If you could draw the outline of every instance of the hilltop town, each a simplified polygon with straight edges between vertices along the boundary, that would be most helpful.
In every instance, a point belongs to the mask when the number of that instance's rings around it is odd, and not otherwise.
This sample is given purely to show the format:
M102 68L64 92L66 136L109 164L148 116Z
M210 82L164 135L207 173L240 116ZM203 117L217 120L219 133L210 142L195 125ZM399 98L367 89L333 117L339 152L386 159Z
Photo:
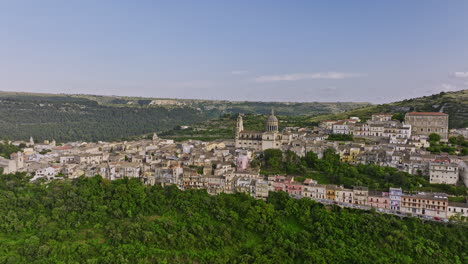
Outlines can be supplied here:
M210 194L244 192L258 199L267 199L269 191L284 191L297 198L306 197L325 203L334 203L344 206L366 209L374 208L389 213L410 214L439 219L447 219L455 215L468 217L468 204L449 201L447 193L405 193L401 187L392 187L387 191L372 190L367 186L356 186L352 188L336 185L325 185L312 178L302 182L296 181L294 175L263 175L257 166L251 166L251 161L258 158L259 153L269 149L278 149L283 152L290 151L303 158L308 152L316 153L320 159L328 148L339 154L341 162L352 164L372 164L389 167L426 177L431 184L462 185L468 186L468 169L466 156L431 154L427 149L435 133L440 137L435 139L446 143L451 137L466 138L467 129L448 131L448 115L440 112L411 112L406 114L403 122L392 119L392 114L374 114L370 120L362 123L356 116L343 120L327 120L312 128L288 127L279 132L279 121L272 111L265 125L265 131L244 131L242 114L238 116L234 140L220 140L209 142L190 140L178 143L170 139L159 138L155 133L151 139L119 142L72 142L58 145L55 141L36 143L32 137L28 142L14 141L9 143L25 147L20 151L11 154L10 159L0 157L0 165L4 173L26 172L32 176L31 181L61 179L69 179L99 175L108 180L128 178L137 178L149 185L176 185L180 190L195 189L205 189Z

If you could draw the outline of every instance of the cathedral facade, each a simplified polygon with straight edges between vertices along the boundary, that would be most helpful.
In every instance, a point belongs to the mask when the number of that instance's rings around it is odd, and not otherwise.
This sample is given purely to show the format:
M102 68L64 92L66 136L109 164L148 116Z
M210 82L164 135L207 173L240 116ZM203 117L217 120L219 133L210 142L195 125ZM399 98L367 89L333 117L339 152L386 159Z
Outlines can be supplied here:
M243 123L243 118L240 113L237 119L237 124L235 134L235 142L236 148L249 149L259 151L263 151L267 149L280 149L284 145L289 145L292 139L290 133L285 133L279 132L279 123L277 118L272 111L266 122L266 128L264 132L260 131L252 131L244 130Z

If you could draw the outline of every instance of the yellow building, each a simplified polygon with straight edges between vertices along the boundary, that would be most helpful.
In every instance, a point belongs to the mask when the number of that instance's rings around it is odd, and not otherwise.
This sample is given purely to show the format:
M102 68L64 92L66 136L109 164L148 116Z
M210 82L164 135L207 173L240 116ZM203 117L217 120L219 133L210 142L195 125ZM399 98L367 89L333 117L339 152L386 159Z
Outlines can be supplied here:
M335 185L326 185L326 198L327 200L331 200L334 201L336 196L336 190L340 188L339 187Z
M357 158L360 152L360 148L352 147L350 148L346 148L342 150L340 150L340 158L342 162L350 163L351 162L356 162L357 160Z

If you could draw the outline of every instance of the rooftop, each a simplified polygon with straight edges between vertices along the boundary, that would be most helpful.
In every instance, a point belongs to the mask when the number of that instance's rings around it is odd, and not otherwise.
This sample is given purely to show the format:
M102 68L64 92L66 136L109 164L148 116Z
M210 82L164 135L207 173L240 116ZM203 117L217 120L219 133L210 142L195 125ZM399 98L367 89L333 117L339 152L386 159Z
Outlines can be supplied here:
M468 203L452 202L449 201L449 206L458 207L468 208Z
M439 112L410 112L405 115L433 115L444 116L448 116L448 114Z

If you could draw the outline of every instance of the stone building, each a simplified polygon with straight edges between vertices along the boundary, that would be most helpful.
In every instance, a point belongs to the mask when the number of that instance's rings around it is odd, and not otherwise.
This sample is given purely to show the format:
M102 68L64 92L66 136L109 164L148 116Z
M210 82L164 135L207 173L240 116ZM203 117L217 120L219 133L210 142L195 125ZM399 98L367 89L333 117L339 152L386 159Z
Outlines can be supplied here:
M236 148L250 149L258 151L262 151L268 149L280 149L284 145L290 145L292 138L291 134L287 132L279 132L279 122L272 109L271 115L268 118L266 124L266 128L264 132L258 131L252 131L244 130L243 123L243 119L242 114L238 116L236 128L235 141Z
M429 169L430 183L433 184L449 184L453 185L457 184L457 183L459 179L459 173L458 166L459 165L455 164L440 162L434 162L429 165Z
M449 218L455 215L459 215L463 217L468 217L468 203L449 202L448 203L447 218Z
M405 115L405 123L412 125L412 135L417 136L428 136L433 133L439 134L441 136L441 140L447 141L448 137L448 125L449 115L444 113L438 112L410 112Z
M446 218L447 216L448 198L447 194L441 193L421 193L414 195L402 195L401 202L401 211L405 213L410 213L414 215L420 215L434 217Z

